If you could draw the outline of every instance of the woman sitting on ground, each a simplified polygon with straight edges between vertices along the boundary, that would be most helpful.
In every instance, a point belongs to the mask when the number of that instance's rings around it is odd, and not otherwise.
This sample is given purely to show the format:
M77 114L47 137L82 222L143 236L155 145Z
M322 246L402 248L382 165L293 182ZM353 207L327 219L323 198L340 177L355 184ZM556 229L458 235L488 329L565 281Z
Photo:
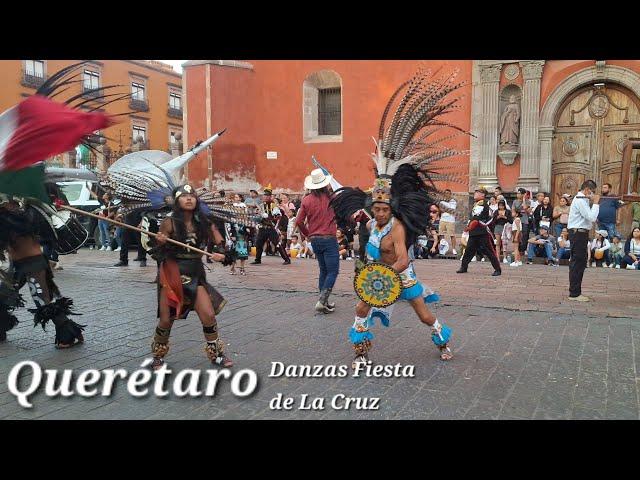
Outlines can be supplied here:
M625 244L624 251L625 255L621 262L622 268L633 269L640 270L640 227L635 227L632 231L631 235Z
M559 238L563 229L566 229L568 224L568 217L570 209L569 202L569 196L563 195L559 201L560 204L554 207L553 212L554 227L557 239Z
M596 233L596 238L592 241L591 246L591 257L596 261L590 266L595 267L603 267L603 260L606 265L610 263L609 259L609 255L610 243L606 237L608 236L608 232L605 230L597 230ZM595 253L602 253L603 255L600 259Z

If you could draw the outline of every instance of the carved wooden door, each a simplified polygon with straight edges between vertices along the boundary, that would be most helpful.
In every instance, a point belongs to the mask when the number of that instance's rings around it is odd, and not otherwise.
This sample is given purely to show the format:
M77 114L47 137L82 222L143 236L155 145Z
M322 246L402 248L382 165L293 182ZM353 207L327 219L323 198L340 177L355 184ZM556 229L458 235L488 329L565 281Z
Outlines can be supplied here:
M620 86L608 84L604 86L590 86L576 92L566 100L557 119L553 145L552 184L553 203L558 203L558 197L564 193L575 194L583 181L590 178L595 180L598 185L598 192L602 183L611 183L614 196L619 194L622 160L622 149L625 139L640 136L640 101L632 92ZM621 216L621 224L617 229L626 235L630 225L630 208L625 207Z

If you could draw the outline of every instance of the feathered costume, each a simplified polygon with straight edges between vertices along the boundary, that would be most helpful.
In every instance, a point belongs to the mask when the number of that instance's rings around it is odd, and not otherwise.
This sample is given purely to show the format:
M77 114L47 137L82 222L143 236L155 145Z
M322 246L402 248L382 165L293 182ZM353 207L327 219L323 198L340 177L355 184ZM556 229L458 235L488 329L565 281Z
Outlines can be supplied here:
M214 143L226 130L222 130L203 142L197 142L195 146L182 155L173 159L165 152L153 150L134 152L124 156L111 165L100 181L101 186L114 197L122 200L120 211L124 214L142 210L158 210L171 205L167 201L167 197L172 198L172 193L180 182L180 171L202 151ZM210 219L214 218L231 223L238 223L252 227L258 226L253 218L247 214L246 209L234 206L218 198L214 198L214 194L204 187L197 190L201 212Z
M456 104L461 97L450 97L451 93L463 86L466 82L456 82L457 70L450 74L432 75L430 71L419 70L411 80L404 83L393 94L382 115L376 144L376 152L372 154L377 176L370 196L359 188L345 187L338 189L331 203L335 213L338 224L344 224L355 217L366 221L372 204L380 202L390 205L393 217L386 225L378 227L375 220L371 220L369 237L366 247L367 261L379 261L381 257L380 246L384 237L390 233L395 221L399 220L405 227L407 248L409 252L409 266L400 274L403 290L400 298L410 301L423 296L425 304L439 300L439 296L429 288L418 281L413 266L412 246L418 236L425 232L429 224L429 205L442 195L435 186L434 181L459 181L460 174L455 173L456 166L448 163L446 159L467 153L448 148L442 143L460 135L469 133L441 119L444 115L458 108ZM369 330L377 316L383 325L388 327L392 306L385 309L371 308L367 317L363 318L357 316L349 334L356 356L355 362L367 361L373 335ZM432 340L440 350L442 360L452 358L448 346L451 330L437 320L432 327ZM387 118L399 94L406 89L405 93L395 109L391 122L387 125ZM453 128L457 133L442 136L435 136L444 128ZM362 268L362 262L357 262L357 268Z
M114 123L113 116L100 113L91 113L107 104L128 98L131 94L107 93L114 86L106 86L84 91L66 100L63 105L49 100L69 89L69 85L81 82L82 68L86 62L81 62L65 68L52 75L26 102L32 101L30 109L36 106L45 114L20 119L23 123L17 139L11 139L21 146L15 152L16 158L5 158L6 163L20 163L18 170L26 165L24 158L35 153L47 157L66 151L80 143L94 150L93 144L100 136L92 132L99 128L104 128ZM12 310L25 304L18 291L27 283L36 308L28 310L34 314L35 326L41 325L43 329L50 320L54 323L56 332L55 343L58 348L65 348L83 342L83 326L71 320L73 301L69 298L63 297L53 279L53 274L46 257L41 254L11 260L8 271L0 271L0 340L6 339L6 332L18 324ZM42 200L18 195L8 185L0 195L0 259L4 260L4 253L7 249L13 256L30 242L33 248L39 248L38 241L48 242L55 246L58 239L52 219L57 215L56 210ZM42 196L40 192L33 192L34 196ZM97 101L98 106L87 107ZM80 106L89 110L80 112ZM17 162L16 157L22 158L23 162ZM47 143L46 138L56 139ZM32 169L43 168L41 164ZM39 140L43 143L34 145Z
M153 248L153 256L160 262L158 288L158 316L160 316L160 296L164 293L170 310L169 317L170 325L167 329L158 325L152 344L153 368L159 368L164 362L163 358L169 352L169 338L174 319L185 319L189 312L195 309L198 289L202 285L208 294L215 314L219 313L227 302L207 281L201 254L169 243ZM177 240L200 249L205 247L211 234L211 225L198 206L201 202L194 188L185 184L174 191L175 204L172 215L163 221L171 224L171 236ZM228 367L230 362L224 354L224 344L218 337L217 323L215 317L209 320L212 324L205 327L203 319L203 330L206 340L205 351L211 361ZM177 203L180 195L196 195L197 203L193 218L193 232L188 232ZM235 260L235 252L226 252L223 265L231 265ZM155 244L155 238L150 243Z

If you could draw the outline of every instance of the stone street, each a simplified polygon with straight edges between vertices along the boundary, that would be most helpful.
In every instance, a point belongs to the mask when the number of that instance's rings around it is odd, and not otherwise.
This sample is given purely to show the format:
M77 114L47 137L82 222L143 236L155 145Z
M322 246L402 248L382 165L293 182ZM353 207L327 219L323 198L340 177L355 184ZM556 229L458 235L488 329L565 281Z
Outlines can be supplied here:
M640 272L634 271L588 268L585 274L583 293L594 300L585 304L567 301L568 268L533 265L516 268L504 267L502 277L492 277L489 263L472 263L467 274L457 276L458 260L420 260L415 263L419 278L439 291L442 301L434 308L438 318L452 328L453 361L442 363L426 329L405 302L397 304L389 329L375 325L371 358L377 365L415 365L415 378L269 378L273 361L291 365L350 365L353 353L346 334L353 321L353 262L342 261L334 298L338 306L332 315L315 315L317 261L295 258L291 266L282 266L280 257L265 257L261 266L248 266L248 277L233 276L218 263L207 276L229 302L218 319L221 335L236 366L232 370L254 369L260 379L256 393L246 399L232 395L229 382L221 382L214 397L131 396L122 381L111 396L48 398L41 389L31 397L33 409L22 408L9 390L7 379L11 368L22 360L34 360L44 369L73 369L76 375L86 369L137 369L148 354L156 320L155 262L143 269L135 262L124 268L111 267L117 260L117 254L82 249L79 254L62 257L64 269L55 275L63 294L72 297L81 316L74 319L86 326L85 343L69 350L56 350L53 345L54 328L35 328L27 309L18 310L19 325L8 333L8 340L0 345L0 419L639 419L640 345ZM172 371L210 368L203 350L202 328L195 312L186 320L175 322L167 362ZM380 398L379 410L333 409L330 401L340 393L347 397ZM297 410L302 394L326 399L323 410ZM271 410L270 401L279 394L296 399L293 411ZM29 309L33 306L27 289L22 290Z

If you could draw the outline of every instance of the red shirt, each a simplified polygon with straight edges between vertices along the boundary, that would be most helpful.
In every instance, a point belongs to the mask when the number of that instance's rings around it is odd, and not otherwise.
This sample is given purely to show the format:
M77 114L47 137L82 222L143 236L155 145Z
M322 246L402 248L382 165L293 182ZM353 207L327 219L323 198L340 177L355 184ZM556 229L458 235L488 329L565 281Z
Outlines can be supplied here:
M306 237L310 237L316 235L330 235L335 236L337 228L335 221L335 215L333 210L329 204L330 200L329 196L325 194L318 196L311 193L305 196L302 201L296 220L296 224L302 234ZM304 225L306 219L308 226Z

